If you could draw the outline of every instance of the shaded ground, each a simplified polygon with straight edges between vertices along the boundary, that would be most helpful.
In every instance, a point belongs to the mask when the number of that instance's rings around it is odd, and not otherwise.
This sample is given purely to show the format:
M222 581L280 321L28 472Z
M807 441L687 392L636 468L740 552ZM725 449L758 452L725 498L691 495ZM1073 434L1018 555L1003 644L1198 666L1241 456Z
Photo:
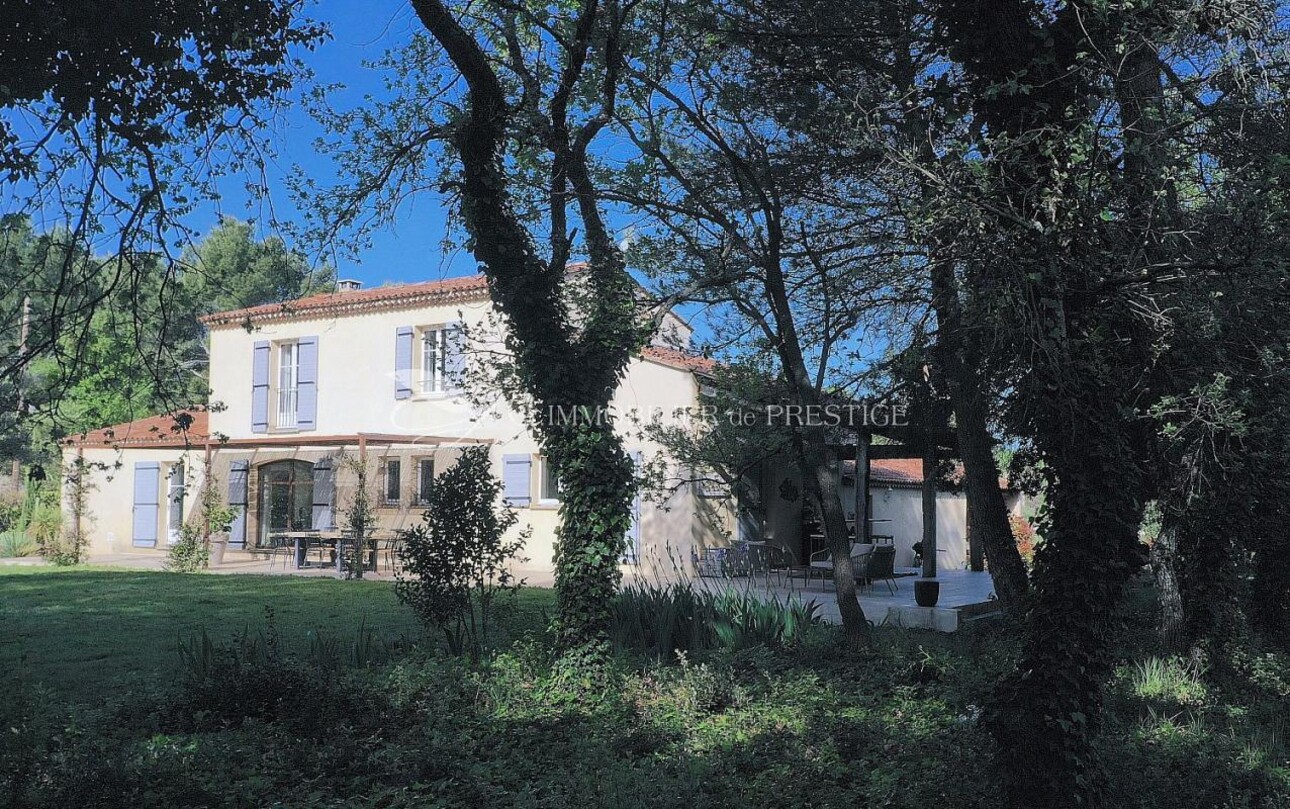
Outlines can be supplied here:
M756 646L658 658L622 648L599 684L571 682L553 659L545 627L551 592L531 590L511 612L490 658L477 665L444 656L428 642L388 665L315 667L301 659L253 661L194 679L175 654L176 640L205 626L217 638L263 628L262 604L273 604L284 647L299 649L315 627L347 639L362 618L388 635L420 637L386 583L278 576L189 576L141 571L0 569L0 655L7 686L0 694L0 806L22 809L273 806L293 809L543 807L683 808L882 807L968 809L1001 806L990 761L992 742L977 719L1015 653L1018 629L1005 619L970 624L954 636L878 628L871 648L856 653L831 626L815 628L787 649ZM1270 653L1251 658L1241 673L1214 677L1154 653L1145 634L1125 636L1124 661L1110 686L1100 748L1110 776L1106 805L1136 809L1280 809L1290 804L1290 763L1286 719L1290 705L1290 658ZM1150 627L1141 613L1129 625ZM53 694L24 682L44 682Z

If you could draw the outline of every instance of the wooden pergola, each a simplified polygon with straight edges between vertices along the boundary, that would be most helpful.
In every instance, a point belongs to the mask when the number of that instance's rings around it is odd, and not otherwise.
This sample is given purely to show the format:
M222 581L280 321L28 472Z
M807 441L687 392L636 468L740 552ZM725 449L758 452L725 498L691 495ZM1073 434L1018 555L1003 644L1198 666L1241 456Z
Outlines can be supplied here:
M855 504L857 542L867 542L870 536L868 513L870 461L889 459L920 459L922 463L922 577L930 579L937 577L937 523L936 516L937 472L939 460L958 457L958 442L954 430L946 426L931 426L914 424L897 426L867 426L858 428L856 442L851 444L830 444L830 449L840 461L855 460ZM968 528L970 568L975 571L985 570L982 550ZM892 443L873 444L874 436L880 436Z

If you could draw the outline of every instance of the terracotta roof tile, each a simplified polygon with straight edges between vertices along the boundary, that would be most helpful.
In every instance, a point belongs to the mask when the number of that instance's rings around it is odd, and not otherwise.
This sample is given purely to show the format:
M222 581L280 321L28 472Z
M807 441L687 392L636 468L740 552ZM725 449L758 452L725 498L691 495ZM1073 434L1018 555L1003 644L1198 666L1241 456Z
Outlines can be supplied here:
M883 459L871 461L870 470L870 480L874 483L898 483L921 484L923 480L921 459Z
M74 447L114 447L119 446L182 447L203 443L209 434L209 424L208 413L203 410L185 410L172 413L152 416L91 431L63 439L61 443Z
M676 368L703 373L712 373L717 366L717 362L713 359L687 353L676 349L656 346L648 346L642 350L642 357Z
M295 300L215 313L201 317L201 321L208 326L233 325L261 320L330 315L360 311L408 306L444 299L472 299L487 295L487 282L482 274L426 282L402 284L343 292L324 293Z

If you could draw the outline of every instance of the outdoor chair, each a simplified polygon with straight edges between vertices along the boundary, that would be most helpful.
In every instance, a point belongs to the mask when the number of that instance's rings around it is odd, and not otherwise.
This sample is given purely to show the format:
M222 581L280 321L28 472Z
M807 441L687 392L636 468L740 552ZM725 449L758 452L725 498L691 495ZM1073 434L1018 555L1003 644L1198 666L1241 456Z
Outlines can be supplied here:
M865 581L871 585L878 580L883 580L887 585L891 594L895 594L896 590L894 584L896 578L894 571L895 548L891 545L878 545L867 556L863 575Z
M379 557L384 557L388 572L396 572L399 559L399 555L403 546L403 540L396 537L389 537L377 540L377 550Z
M268 553L269 570L273 569L275 560L281 558L285 569L294 556L294 540L278 535L270 535L268 545L266 549Z
M811 577L817 573L821 577L822 587L826 572L830 577L834 568L834 563L830 551L824 550L811 555L809 567L806 569L808 585ZM852 568L858 580L867 568L867 558L874 551L875 547L872 543L858 543L852 542L850 548L850 556L852 563Z
M791 549L779 545L767 544L767 561L768 575L772 574L776 576L777 583L782 584L785 577L790 576L799 568L797 558Z

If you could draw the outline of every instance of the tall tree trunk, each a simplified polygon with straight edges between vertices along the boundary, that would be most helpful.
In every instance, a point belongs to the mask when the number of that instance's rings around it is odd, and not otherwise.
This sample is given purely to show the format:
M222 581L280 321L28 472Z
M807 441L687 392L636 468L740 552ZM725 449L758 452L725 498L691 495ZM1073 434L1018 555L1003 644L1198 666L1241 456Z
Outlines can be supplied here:
M966 494L974 539L983 545L999 601L1009 612L1022 612L1029 586L1025 566L1015 542L1008 519L1008 511L999 482L999 472L993 453L994 443L987 427L983 397L976 380L977 369L966 362L967 340L963 328L957 281L952 264L944 260L933 260L931 272L933 293L932 299L938 325L934 351L943 371L955 416L955 428L964 469Z
M933 353L947 384L964 473L972 540L983 547L997 597L1007 612L1022 613L1029 587L1025 564L1020 555L1009 524L1007 506L999 486L999 471L994 456L994 441L988 430L985 399L978 381L981 369L969 347L953 259L940 254L939 233L933 232L930 260L932 306L938 323ZM935 166L936 158L926 134L927 124L920 111L914 110L904 119L906 141L924 165ZM893 37L903 44L897 49L892 75L898 87L915 87L918 77L910 54L912 29L893 30ZM940 191L927 182L920 182L920 193L925 203L933 203Z
M860 603L850 553L851 540L846 525L836 461L827 446L827 436L822 425L806 423L793 427L795 447L807 492L820 507L826 542L832 559L835 594L844 631L853 644L865 643L869 636L869 626ZM776 258L767 268L766 288L779 334L778 350L784 373L792 392L792 403L801 408L802 413L818 412L820 396L808 372L797 334L781 270Z
M1167 515L1163 520L1159 535L1150 550L1150 560L1158 596L1158 635L1166 648L1177 649L1181 646L1184 612L1177 568L1177 529Z
M1274 643L1284 650L1290 650L1290 569L1285 562L1285 552L1288 546L1285 536L1285 523L1278 519L1263 518L1257 522L1251 540L1253 548L1253 575L1251 585L1251 620L1254 628L1266 640Z
M1053 472L1061 484L1050 489L1051 520L1038 553L1024 647L1016 667L998 686L986 722L998 744L998 756L1011 806L1050 807L1097 805L1101 782L1091 744L1100 724L1103 684L1113 670L1114 660L1108 640L1121 630L1118 609L1127 583L1142 561L1137 553L1135 487L1131 480L1118 480L1108 472L1120 460L1095 451L1073 463L1063 463ZM1099 429L1086 421L1071 428ZM1096 438L1087 442L1095 448L1100 443Z
M823 431L818 428L804 428L798 444L799 457L803 467L803 478L808 494L820 505L826 542L832 559L835 593L844 630L853 643L863 643L868 637L868 623L858 599L856 576L850 555L851 539L848 534L836 466L824 440Z
M512 210L502 157L511 108L488 55L439 0L411 0L418 17L465 78L468 88L466 113L457 124L454 141L462 163L462 213L473 251L487 278L494 303L509 323L507 342L523 385L542 413L580 413L572 422L538 422L538 438L564 483L556 554L557 626L566 661L600 660L605 650L613 596L621 577L619 562L629 528L634 468L611 424L601 418L639 340L632 281L600 215L585 162L585 146L608 118L592 119L572 139L566 116L568 99L583 71L599 18L596 0L581 4L562 77L551 103L550 146L555 155L551 217L561 239L569 186L582 218L590 261L585 275L592 291L579 329L575 329L562 292L566 269L562 259L547 263L538 256L532 237ZM611 114L614 86L610 76L606 108Z

